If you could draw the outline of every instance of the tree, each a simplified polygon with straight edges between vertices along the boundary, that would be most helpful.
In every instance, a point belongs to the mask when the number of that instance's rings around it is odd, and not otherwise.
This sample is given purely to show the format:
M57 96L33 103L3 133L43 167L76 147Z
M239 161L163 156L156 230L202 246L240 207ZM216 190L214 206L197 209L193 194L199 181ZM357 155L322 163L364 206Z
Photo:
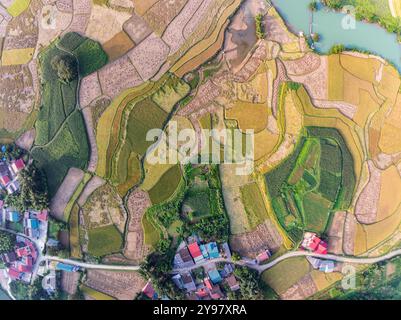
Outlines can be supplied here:
M317 11L318 7L317 5L317 1L313 0L315 1L313 1L310 3L309 4L309 10L313 12Z
M11 234L4 231L0 231L0 253L3 253L8 252L12 250L15 244L15 236Z
M18 192L13 194L6 197L5 202L8 206L13 207L20 211L24 211L29 209L40 210L47 208L49 203L48 196L47 186L47 182L42 172L38 169L32 164L30 164L21 171L19 173L19 178L20 188Z
M56 71L58 77L61 82L66 84L74 80L78 77L78 73L77 60L73 56L65 54L66 55L57 55L53 57L51 61L51 65L54 71Z
M320 40L320 35L318 33L314 33L311 35L311 39L315 42L319 42Z
M239 281L240 285L240 291L241 293L240 298L244 300L258 300L263 299L263 296L259 281L261 281L259 276L257 272L246 267L236 267L234 274Z
M259 14L255 16L256 31L256 35L258 39L263 39L265 37L265 33L263 23L263 14Z

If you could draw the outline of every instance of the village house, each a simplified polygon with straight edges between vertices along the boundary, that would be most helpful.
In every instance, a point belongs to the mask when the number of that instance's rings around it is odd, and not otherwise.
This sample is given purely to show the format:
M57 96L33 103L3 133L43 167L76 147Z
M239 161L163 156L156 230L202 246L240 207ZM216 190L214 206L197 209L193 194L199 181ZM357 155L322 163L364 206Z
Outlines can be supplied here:
M184 247L177 252L174 258L174 262L173 263L175 268L186 268L194 265L195 264L187 247Z
M195 242L188 245L188 249L192 257L195 262L195 263L199 263L205 260L204 259L204 258L200 248L198 244L198 243Z
M225 280L231 291L236 291L240 289L239 283L238 282L234 275L230 275L230 276L225 279Z
M158 299L158 295L154 289L152 285L150 279L146 284L142 290L142 293L150 299L152 300L156 300Z
M267 249L265 250L259 254L257 255L256 260L258 264L260 264L268 260L269 258L270 260L271 255L269 250Z
M327 247L329 246L314 233L310 232L306 232L304 235L304 238L302 242L301 247L302 248L309 251L314 252L318 254L327 254Z
M209 278L211 279L212 283L217 284L222 281L222 278L218 270L217 269L213 269L213 270L208 271Z
M192 276L190 272L186 272L182 274L181 275L183 286L186 290L188 292L196 291L196 286Z

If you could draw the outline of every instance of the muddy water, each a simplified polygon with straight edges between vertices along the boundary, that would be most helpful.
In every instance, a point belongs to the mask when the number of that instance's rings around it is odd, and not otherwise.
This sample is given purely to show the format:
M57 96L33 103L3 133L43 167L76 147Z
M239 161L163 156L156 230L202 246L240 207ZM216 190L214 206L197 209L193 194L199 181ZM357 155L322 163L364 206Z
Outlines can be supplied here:
M265 0L245 0L235 16L233 17L232 22L227 30L225 48L224 48L227 60L228 60L234 69L239 66L256 43L257 39L255 31L255 17L257 14L265 12Z

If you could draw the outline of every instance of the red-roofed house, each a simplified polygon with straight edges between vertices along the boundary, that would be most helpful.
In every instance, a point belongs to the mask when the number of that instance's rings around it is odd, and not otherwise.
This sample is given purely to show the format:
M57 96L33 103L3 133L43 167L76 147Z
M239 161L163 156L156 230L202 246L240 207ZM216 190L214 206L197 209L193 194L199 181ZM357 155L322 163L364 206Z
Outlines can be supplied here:
M8 273L9 277L13 280L22 279L20 278L24 275L22 273L17 270L13 268L10 268L8 271Z
M46 210L42 210L41 212L37 214L37 219L43 222L47 221L48 219L48 211Z
M152 285L150 279L142 290L142 293L146 295L148 298L153 300L157 299L157 294L154 289Z
M196 295L200 298L203 298L208 296L209 295L207 290L205 289L207 288L201 288L196 291Z
M207 278L203 280L205 281L204 282L206 286L209 290L212 290L213 288L213 286L210 279L208 278Z
M15 161L11 164L11 171L15 174L16 174L24 168L25 168L25 164L23 160L21 159L19 159Z
M327 254L327 244L318 237L315 233L307 232L306 232L304 236L303 243L302 241L301 247L307 250L321 254Z
M321 241L318 246L316 250L315 251L316 253L321 254L326 254L328 253L327 248L327 244L323 241Z
M200 262L204 260L204 258L202 254L201 250L199 246L196 242L195 242L188 245L188 249L191 255L195 262L196 263Z
M11 181L9 177L7 176L0 176L0 182L4 188L5 187L11 182L9 181Z
M29 246L23 246L25 247L17 248L15 251L15 252L19 258L20 257L27 256L31 254L31 250Z
M226 282L228 286L229 286L232 291L235 291L240 289L240 287L237 280L236 279L234 275L230 275L230 276L226 278Z
M270 254L269 250L264 250L264 251L257 255L256 259L259 264L269 259L271 255Z
M29 266L22 263L18 263L17 265L17 269L18 271L23 273L24 272L31 272L32 268L32 266Z

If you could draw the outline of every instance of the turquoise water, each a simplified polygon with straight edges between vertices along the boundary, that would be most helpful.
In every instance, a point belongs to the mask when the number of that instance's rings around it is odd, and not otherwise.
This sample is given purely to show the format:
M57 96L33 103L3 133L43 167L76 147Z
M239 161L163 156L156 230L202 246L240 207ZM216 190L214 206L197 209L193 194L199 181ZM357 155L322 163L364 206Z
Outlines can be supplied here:
M318 33L321 37L320 42L315 44L316 51L323 53L327 53L334 44L342 44L347 47L354 48L370 52L378 55L393 63L401 72L401 45L397 40L397 36L388 32L383 28L377 25L363 22L356 22L355 29L344 30L342 26L342 22L346 15L339 12L332 12L321 6L319 10L313 14L313 32ZM310 35L310 20L311 14L307 6L312 0L271 0L292 31L296 32L303 31L305 35Z

